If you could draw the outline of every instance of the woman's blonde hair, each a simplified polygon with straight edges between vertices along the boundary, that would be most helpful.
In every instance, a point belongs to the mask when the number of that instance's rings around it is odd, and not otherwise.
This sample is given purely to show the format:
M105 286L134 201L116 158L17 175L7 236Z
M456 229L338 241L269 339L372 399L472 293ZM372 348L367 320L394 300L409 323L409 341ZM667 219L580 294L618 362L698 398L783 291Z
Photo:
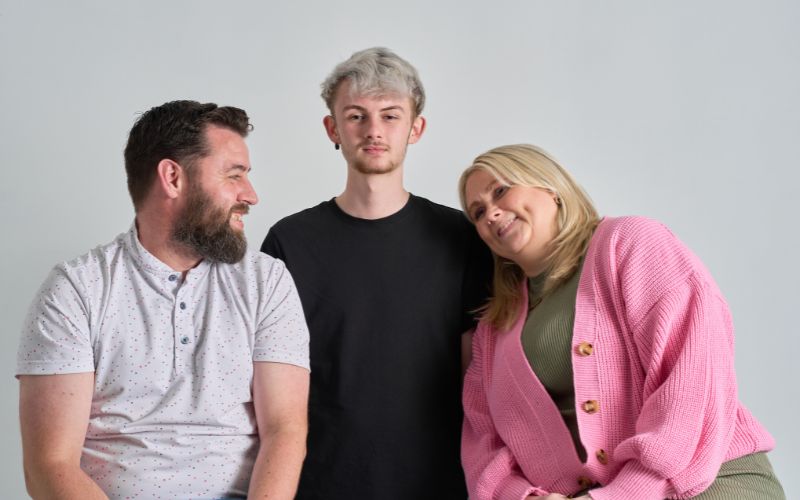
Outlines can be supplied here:
M588 195L565 169L548 153L533 145L520 144L497 147L482 154L461 175L458 187L462 209L470 220L465 193L466 182L473 173L479 170L489 173L500 182L510 186L519 185L545 189L555 194L560 202L557 217L557 234L550 244L543 290L543 294L549 293L573 275L586 251L593 232L599 222L599 217ZM516 264L510 260L494 254L494 277L492 297L482 309L482 317L497 329L509 329L513 324L521 305L520 286L526 278L524 271Z

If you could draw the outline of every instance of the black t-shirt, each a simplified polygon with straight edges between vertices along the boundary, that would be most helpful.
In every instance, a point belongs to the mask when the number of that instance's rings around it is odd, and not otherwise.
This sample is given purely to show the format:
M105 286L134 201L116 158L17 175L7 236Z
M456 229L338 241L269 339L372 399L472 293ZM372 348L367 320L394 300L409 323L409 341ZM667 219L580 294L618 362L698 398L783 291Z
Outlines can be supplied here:
M344 213L332 199L286 218L271 228L260 250L284 261L295 280L310 331L311 379L308 450L301 477L297 499L353 500L376 499L467 498L459 456L462 419L460 335L475 326L473 311L487 300L492 257L462 213L412 195L401 211L380 220L359 219Z

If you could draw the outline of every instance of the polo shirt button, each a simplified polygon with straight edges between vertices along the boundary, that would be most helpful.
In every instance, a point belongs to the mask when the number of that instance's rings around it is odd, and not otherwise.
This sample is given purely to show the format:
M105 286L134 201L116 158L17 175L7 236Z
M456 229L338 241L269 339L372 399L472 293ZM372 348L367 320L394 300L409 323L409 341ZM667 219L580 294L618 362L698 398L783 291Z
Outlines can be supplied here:
M577 482L581 489L586 489L594 485L594 481L589 478L585 476L582 476L578 477Z
M187 336L185 336L180 339L181 344L186 345L190 343L191 341L191 339Z
M585 341L578 344L576 348L578 355L583 356L590 356L593 352L593 345L590 343Z
M180 306L180 309L185 310L187 306L185 302L181 302L179 306Z
M173 282L177 280L177 276L173 274L174 275L169 275L168 280L169 278L169 281Z
M581 405L584 412L588 414L593 414L599 411L599 402L596 400L588 400Z
M607 453L603 449L599 449L595 454L597 459L599 463L603 465L607 465L609 461L609 458Z

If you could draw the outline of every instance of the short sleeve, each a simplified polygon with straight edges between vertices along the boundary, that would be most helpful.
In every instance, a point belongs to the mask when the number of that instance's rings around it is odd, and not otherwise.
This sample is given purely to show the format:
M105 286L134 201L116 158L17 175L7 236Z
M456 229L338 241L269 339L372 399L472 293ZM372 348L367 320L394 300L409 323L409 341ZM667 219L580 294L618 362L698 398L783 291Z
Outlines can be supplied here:
M53 269L35 296L24 323L17 356L16 375L41 375L91 372L95 370L90 330L89 309L86 304L87 298L78 281L70 275L65 267L59 266Z
M279 241L274 228L270 229L261 246L260 251L277 259L285 259L285 256L280 245Z
M274 259L266 277L266 292L256 333L253 361L280 362L294 365L309 369L309 335L301 303L292 277L282 261Z

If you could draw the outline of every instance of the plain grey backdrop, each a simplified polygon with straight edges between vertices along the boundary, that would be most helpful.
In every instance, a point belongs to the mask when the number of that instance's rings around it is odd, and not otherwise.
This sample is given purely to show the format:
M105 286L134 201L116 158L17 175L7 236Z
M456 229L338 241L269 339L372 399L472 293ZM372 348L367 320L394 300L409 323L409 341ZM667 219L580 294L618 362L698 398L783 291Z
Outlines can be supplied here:
M25 498L17 417L18 387L13 375L19 332L29 302L52 265L108 241L131 225L133 213L125 186L122 153L126 137L138 113L169 100L187 98L245 107L256 127L249 140L254 169L252 179L261 199L246 220L249 243L258 247L272 222L337 194L344 188L345 165L324 134L319 84L335 64L357 50L376 45L388 46L417 66L426 87L428 130L420 142L409 149L405 175L411 192L457 207L456 179L474 156L495 145L523 142L537 143L562 160L589 192L603 215L641 214L663 221L705 261L730 303L737 330L737 371L741 399L776 437L777 446L770 456L790 498L800 498L798 416L798 298L798 150L800 123L800 4L796 0L561 1L249 2L175 1L103 2L31 2L0 0L0 188L2 307L0 402L0 498Z

